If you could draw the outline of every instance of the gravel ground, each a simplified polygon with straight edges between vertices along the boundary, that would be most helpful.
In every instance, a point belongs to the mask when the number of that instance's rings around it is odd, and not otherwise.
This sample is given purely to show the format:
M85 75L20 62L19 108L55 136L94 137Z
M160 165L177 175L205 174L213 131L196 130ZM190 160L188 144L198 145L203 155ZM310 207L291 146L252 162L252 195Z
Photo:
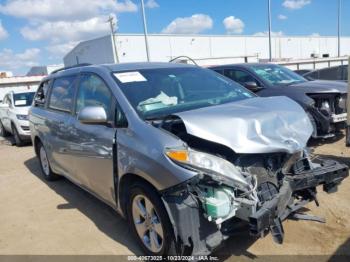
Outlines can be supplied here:
M9 141L0 139L0 255L123 255L142 254L131 235L126 222L109 207L65 179L54 182L47 182L42 179L38 162L30 145L19 148L10 145ZM283 245L278 245L273 242L270 235L258 240L252 238L246 233L240 233L228 240L222 248L215 253L222 260L240 259L267 258L272 255L276 258L280 255L321 255L318 259L325 260L335 255L350 255L350 178L342 183L337 193L328 195L320 190L319 198L320 208L311 202L307 207L306 212L326 218L326 224L307 221L300 221L288 220L284 222L285 239ZM323 156L330 156L350 165L350 149L346 148L342 136L332 140L312 144L316 154Z

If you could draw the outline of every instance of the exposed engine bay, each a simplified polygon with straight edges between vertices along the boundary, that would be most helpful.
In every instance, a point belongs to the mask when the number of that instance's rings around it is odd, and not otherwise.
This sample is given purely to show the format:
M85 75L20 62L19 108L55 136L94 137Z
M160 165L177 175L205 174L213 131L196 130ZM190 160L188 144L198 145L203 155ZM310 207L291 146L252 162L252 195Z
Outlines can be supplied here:
M282 243L284 235L282 221L292 216L301 219L318 220L318 218L298 213L298 211L308 203L314 201L318 204L316 196L316 189L317 185L323 185L323 190L329 193L337 191L337 186L348 174L348 167L333 160L317 159L311 159L309 152L305 148L295 147L294 151L288 150L280 152L255 153L238 153L228 146L193 135L188 133L188 128L180 116L170 116L162 120L152 122L153 125L173 134L185 142L186 148L176 152L171 149L166 154L178 164L197 173L197 175L188 181L162 192L162 197L174 227L180 253L190 248L192 254L209 254L227 238L234 233L237 225L244 224L248 227L252 236L263 237L270 231L275 242ZM176 158L182 151L187 157Z

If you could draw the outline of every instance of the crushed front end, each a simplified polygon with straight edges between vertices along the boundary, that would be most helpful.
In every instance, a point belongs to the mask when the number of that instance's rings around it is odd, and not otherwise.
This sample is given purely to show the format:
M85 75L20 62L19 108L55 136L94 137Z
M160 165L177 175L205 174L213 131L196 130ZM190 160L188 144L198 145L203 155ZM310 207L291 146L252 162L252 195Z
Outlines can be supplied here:
M308 110L309 115L315 130L313 134L313 138L322 137L331 137L333 136L342 129L345 128L345 122L347 118L347 111L346 106L347 94L333 93L321 93L319 94L308 94L309 97L313 99L314 103Z
M282 221L291 216L295 215L299 209L309 202L314 201L318 204L316 196L316 187L322 184L324 192L331 193L336 191L338 186L344 178L348 176L348 167L333 160L319 159L311 161L306 152L302 151L294 154L278 154L240 155L235 158L233 163L236 168L231 177L219 175L204 168L195 168L190 163L183 166L199 173L191 180L162 192L162 197L173 225L178 246L178 252L182 253L189 250L191 254L198 255L209 254L231 235L235 232L238 226L244 225L249 227L251 235L262 238L270 231L276 243L282 243L284 235Z
M227 238L237 231L238 227L245 224L252 235L260 238L270 231L276 243L282 243L284 235L282 221L291 216L303 217L298 212L303 206L312 201L318 202L316 196L318 186L322 185L324 190L329 193L336 191L337 187L348 174L348 167L336 161L318 158L311 158L306 146L312 132L312 126L304 110L292 100L284 97L262 98L257 97L234 103L182 112L151 123L156 127L171 133L184 142L182 148L166 148L164 154L175 164L196 174L193 178L181 184L163 191L162 197L172 223L177 241L179 254L190 249L192 254L209 254Z

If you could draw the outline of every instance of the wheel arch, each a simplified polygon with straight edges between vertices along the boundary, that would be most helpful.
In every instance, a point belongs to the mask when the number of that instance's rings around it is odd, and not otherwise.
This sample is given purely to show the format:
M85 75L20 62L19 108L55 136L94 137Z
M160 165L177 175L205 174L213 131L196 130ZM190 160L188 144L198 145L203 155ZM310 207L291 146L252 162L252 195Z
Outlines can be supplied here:
M138 183L142 183L147 185L151 187L158 194L160 193L159 192L155 186L144 178L136 174L132 173L127 173L122 176L119 182L117 195L120 208L124 216L126 216L126 210L127 198L129 190L131 186Z

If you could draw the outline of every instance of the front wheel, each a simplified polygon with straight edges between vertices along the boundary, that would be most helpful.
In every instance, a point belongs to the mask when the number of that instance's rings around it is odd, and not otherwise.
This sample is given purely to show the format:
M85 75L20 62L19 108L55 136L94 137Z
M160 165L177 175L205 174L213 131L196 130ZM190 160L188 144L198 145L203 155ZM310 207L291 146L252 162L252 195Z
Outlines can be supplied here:
M5 137L9 136L9 134L5 129L1 121L0 122L0 135L1 137Z
M24 142L20 136L16 127L13 124L12 128L12 132L15 142L16 146L19 147L23 146L24 144Z
M165 208L160 198L153 188L143 183L137 183L131 187L129 197L127 204L127 215L134 235L145 253L150 256L154 256L175 255L175 241L172 226L170 222Z
M346 146L349 147L350 147L350 126L347 125L346 128Z

